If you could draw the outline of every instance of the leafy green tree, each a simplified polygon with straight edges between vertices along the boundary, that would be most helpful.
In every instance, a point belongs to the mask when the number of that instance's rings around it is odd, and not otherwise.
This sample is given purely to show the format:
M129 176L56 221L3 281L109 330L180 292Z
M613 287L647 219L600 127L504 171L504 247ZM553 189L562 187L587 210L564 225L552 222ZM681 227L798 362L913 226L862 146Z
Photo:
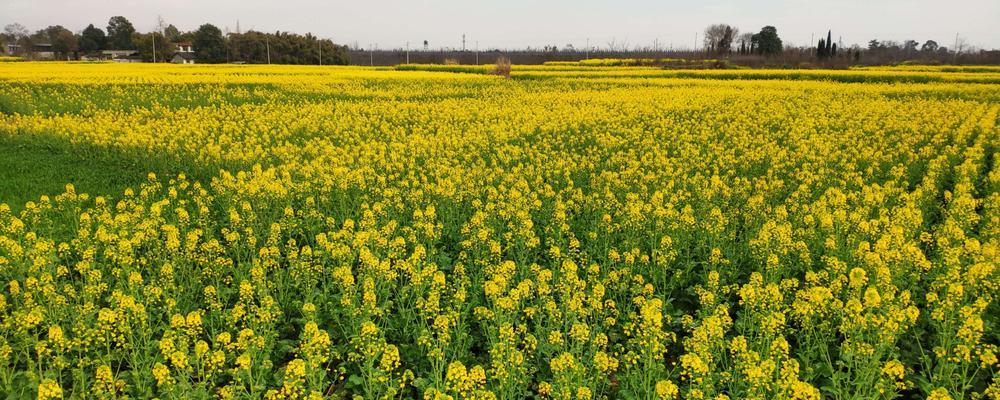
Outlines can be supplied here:
M133 25L124 16L115 16L109 19L107 28L108 46L110 49L121 50L128 50L133 49L132 36L136 31Z
M78 51L78 39L73 33L66 28L60 25L56 25L54 26L49 26L44 30L47 37L52 46L52 51L56 54L59 59L65 59L70 57Z
M103 30L94 26L93 24L89 24L81 33L79 41L79 50L83 53L93 53L104 49L107 43L107 38Z
M322 64L327 65L343 65L349 63L349 55L347 47L336 44L328 39L319 39L311 34L301 35L286 32L266 33L255 31L250 31L240 34L230 34L228 42L229 52L232 56L232 60L250 63L266 63L268 59L268 48L270 48L270 58L272 63L279 64L317 64L319 60L320 46L322 50Z
M172 42L177 42L181 41L181 33L177 27L171 24L164 29L163 33L166 37L166 38Z
M136 46L139 55L144 62L153 62L153 57L154 45L153 41L155 37L156 62L168 62L176 51L176 46L162 35L156 31L151 33L137 33L133 35L133 42Z
M202 24L194 34L192 42L197 60L206 63L217 63L226 61L226 45L225 40L220 29L212 24Z
M778 35L775 27L771 26L766 26L761 29L761 31L752 37L752 47L757 53L765 55L772 55L780 53L782 51L783 47L782 41Z

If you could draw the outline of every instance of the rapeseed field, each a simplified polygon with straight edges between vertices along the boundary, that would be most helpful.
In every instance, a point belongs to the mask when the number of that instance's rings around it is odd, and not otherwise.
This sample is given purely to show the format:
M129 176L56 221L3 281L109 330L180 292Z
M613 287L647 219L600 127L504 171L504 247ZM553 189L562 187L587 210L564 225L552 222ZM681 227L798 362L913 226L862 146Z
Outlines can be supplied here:
M15 62L0 65L0 167L0 269L0 394L9 398L525 399L999 399L1000 247L1000 69L922 67L835 71L692 71L580 65L515 67L510 79L486 74L488 68L413 66L389 68L216 65L177 66Z

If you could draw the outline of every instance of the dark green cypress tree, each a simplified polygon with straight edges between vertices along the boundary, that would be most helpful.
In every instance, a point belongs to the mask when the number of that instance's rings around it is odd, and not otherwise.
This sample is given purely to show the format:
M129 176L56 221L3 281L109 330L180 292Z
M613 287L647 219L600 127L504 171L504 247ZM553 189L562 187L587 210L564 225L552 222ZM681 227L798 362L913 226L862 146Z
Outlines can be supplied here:
M817 58L822 59L826 58L825 57L826 48L824 39L820 38L817 48Z
M833 46L832 37L832 31L828 29L828 35L826 41L826 48L824 53L826 57L832 56L832 44Z

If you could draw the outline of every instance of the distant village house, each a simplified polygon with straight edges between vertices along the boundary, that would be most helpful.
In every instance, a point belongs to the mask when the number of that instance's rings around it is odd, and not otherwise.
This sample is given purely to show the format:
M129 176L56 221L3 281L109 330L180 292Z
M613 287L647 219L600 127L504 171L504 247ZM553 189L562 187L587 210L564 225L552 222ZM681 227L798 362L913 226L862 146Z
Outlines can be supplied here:
M180 42L176 44L177 48L177 51L171 61L172 63L177 64L195 64L195 56L193 51L193 47L191 42Z
M32 44L29 51L25 53L22 46L18 44L7 44L5 51L7 55L14 56L25 56L31 59L38 60L55 60L55 53L52 48L52 44L39 43L37 44Z
M142 58L137 50L103 50L98 53L83 55L80 59L84 61L111 61L123 63L127 63L142 62Z

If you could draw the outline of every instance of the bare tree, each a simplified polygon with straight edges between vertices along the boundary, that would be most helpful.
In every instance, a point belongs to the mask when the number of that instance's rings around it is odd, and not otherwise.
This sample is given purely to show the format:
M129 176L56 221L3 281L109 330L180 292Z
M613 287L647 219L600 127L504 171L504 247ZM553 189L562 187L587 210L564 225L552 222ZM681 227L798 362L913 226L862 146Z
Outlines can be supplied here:
M969 46L966 38L956 36L955 44L954 48L955 54L960 54L967 50Z
M753 32L747 32L739 35L736 43L739 47L741 49L746 53L752 52L751 46L753 42L753 38L754 34Z
M617 39L613 37L609 42L607 42L608 49L610 52L614 52L617 48L618 44Z
M29 35L28 29L19 23L13 23L5 26L4 33L15 40L25 37Z
M627 52L629 49L629 42L627 39L619 41L615 36L607 43L609 52Z
M31 36L27 28L18 23L13 23L5 26L3 35L6 42L20 46L19 49L15 50L16 54L14 55L23 55L30 52L32 44ZM0 53L4 52L8 49L1 49Z
M710 53L715 54L727 54L731 51L733 42L739 33L738 29L727 24L715 24L705 28L704 39L704 44Z

